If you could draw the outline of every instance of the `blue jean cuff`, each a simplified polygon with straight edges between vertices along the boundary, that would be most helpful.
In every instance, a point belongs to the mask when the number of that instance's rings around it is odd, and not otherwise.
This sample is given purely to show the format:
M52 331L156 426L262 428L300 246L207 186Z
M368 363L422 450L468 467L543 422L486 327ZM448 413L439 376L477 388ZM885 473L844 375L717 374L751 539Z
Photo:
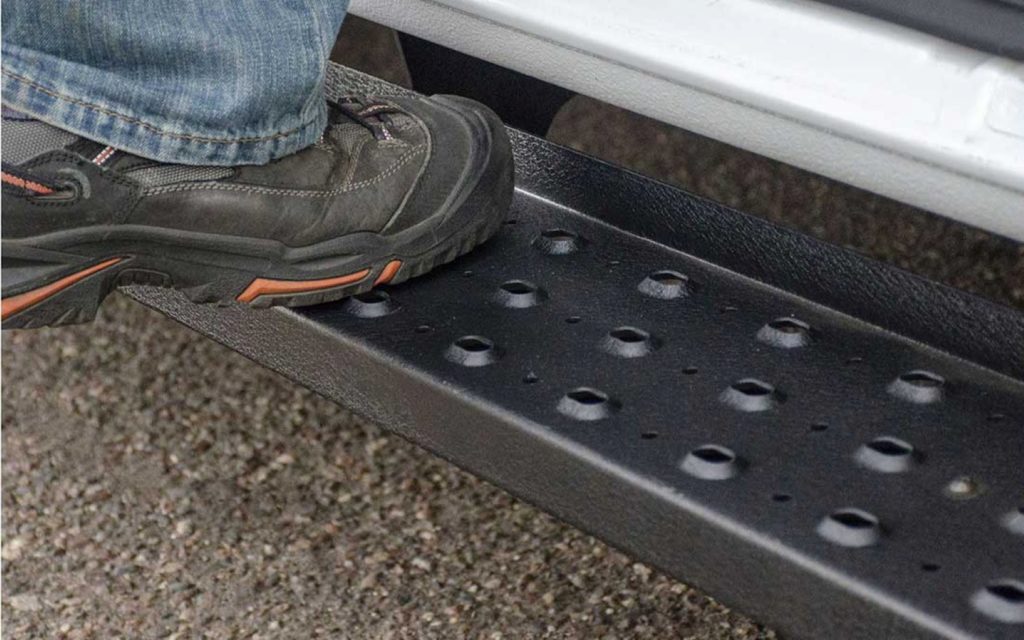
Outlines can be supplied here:
M297 115L293 123L285 123L281 130L233 136L184 131L173 123L132 116L108 105L96 105L64 88L50 87L19 72L11 62L11 56L5 56L2 72L3 104L62 129L133 154L163 162L180 164L230 166L249 164L262 164L296 152L315 143L325 129L327 122L327 109L325 100L314 101L304 122Z

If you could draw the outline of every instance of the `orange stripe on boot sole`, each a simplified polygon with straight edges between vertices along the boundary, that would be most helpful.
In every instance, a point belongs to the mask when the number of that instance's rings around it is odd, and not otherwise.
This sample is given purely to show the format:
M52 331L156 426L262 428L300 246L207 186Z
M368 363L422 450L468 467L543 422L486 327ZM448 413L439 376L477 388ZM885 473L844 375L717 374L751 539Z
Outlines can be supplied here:
M88 268L27 292L4 298L0 302L0 319L5 319L10 316L38 303L48 298L93 274L103 270L120 262L123 258L113 258Z
M332 278L300 281L280 280L261 278L255 278L242 293L237 296L238 301L248 303L263 295L273 295L289 293L302 293L335 287L360 281L369 275L371 269L365 269L359 272Z
M398 272L402 264L402 260L392 260L383 269L375 282L375 286L389 283L395 276Z

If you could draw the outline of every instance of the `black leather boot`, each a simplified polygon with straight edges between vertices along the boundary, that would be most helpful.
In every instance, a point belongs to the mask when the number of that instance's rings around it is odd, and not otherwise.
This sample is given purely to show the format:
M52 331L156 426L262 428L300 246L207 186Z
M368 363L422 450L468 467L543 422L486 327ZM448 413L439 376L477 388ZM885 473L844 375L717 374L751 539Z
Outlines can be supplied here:
M4 328L67 324L91 320L104 296L118 284L141 283L181 288L195 302L237 301L257 306L315 304L362 292L377 284L402 281L451 260L487 239L499 228L512 197L513 169L508 138L499 119L482 105L454 96L345 99L331 105L331 121L318 144L263 166L205 167L164 164L119 151L30 119L3 119L2 314Z

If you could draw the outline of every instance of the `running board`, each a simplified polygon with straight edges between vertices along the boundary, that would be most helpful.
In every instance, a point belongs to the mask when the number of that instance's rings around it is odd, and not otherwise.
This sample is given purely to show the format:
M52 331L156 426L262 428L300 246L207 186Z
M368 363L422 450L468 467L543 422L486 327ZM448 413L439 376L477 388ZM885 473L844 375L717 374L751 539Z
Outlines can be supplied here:
M409 283L337 303L295 310L197 306L170 290L133 286L127 294L372 420L794 638L1020 638L1024 632L1024 315L875 262L513 130L519 187L506 225L497 237L465 258ZM329 71L330 89L394 93L402 90L336 66Z

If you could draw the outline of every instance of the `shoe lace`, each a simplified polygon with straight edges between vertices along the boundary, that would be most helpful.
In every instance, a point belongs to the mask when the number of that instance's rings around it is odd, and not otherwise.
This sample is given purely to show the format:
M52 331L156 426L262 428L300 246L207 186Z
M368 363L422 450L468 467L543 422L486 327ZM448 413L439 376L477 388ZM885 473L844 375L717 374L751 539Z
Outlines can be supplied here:
M61 196L74 191L73 186L67 183L57 181L37 175L30 171L3 162L0 168L0 177L5 188L14 189L19 195L30 196Z
M357 97L344 97L331 103L338 113L350 120L366 128L379 140L390 140L394 137L388 127L392 122L388 115L395 113L401 113L400 109L394 105L384 102L367 102Z

